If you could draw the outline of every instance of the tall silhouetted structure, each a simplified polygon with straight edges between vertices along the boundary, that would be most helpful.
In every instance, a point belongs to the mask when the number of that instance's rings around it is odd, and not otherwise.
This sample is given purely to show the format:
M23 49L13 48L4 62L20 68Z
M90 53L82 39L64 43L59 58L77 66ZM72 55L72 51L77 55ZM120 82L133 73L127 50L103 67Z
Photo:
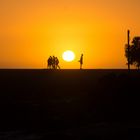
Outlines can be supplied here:
M127 33L128 45L128 61L127 59L128 63L128 70L130 70L130 30L128 30Z

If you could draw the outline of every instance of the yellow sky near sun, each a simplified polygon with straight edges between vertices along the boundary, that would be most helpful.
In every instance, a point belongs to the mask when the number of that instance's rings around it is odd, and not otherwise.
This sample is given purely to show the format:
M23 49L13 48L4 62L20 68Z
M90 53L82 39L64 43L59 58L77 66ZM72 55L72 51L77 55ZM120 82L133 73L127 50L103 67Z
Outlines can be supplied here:
M126 37L127 28L131 30L131 38L136 35L140 35L140 20L139 16L140 10L140 1L138 0L68 0L4 0L0 0L0 68L42 68L46 67L46 62L47 58L51 55L56 55L60 60L60 66L63 68L79 68L78 61L82 52L84 55L84 68L126 68L126 60L124 56L124 44L127 42ZM69 63L65 62L62 58L62 55L65 50L71 50L75 53L76 57L74 61Z

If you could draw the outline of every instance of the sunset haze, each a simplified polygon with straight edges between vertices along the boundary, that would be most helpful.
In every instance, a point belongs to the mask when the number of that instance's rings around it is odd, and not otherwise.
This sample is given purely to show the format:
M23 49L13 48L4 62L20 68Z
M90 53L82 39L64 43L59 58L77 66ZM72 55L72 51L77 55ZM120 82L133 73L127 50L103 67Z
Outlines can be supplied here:
M0 0L0 68L46 68L47 64L47 60L50 55L52 56L54 55L58 57L60 62L60 67L66 69L78 69L79 65L78 61L82 53L84 54L84 63L83 68L87 69L110 68L127 68L125 55L124 48L127 41L127 30L130 29L131 33L131 41L134 36L140 36L140 20L139 16L140 10L140 0ZM72 50L75 54L75 60L69 63L63 60L62 55L66 50Z

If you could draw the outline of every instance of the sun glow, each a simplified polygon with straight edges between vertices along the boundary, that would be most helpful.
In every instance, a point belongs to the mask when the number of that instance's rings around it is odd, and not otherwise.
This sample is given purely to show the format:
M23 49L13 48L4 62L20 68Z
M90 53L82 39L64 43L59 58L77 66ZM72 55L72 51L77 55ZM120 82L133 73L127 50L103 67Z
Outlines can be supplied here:
M64 52L62 56L64 58L62 59L68 62L70 62L74 60L75 59L75 55L74 52L73 52L69 50L68 50Z

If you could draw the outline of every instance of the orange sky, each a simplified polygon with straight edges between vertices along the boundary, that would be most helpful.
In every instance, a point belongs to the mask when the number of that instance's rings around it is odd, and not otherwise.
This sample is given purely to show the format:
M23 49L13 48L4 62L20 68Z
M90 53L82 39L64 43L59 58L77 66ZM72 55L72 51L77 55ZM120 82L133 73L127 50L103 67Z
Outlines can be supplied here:
M46 67L46 62L47 58L51 55L56 55L60 60L60 64L61 68L79 68L78 60L82 52L84 55L84 68L127 68L126 64L126 60L124 54L124 44L127 42L126 37L127 29L131 29L131 37L140 35L140 20L139 16L140 10L140 0L0 0L0 68L42 68ZM69 63L64 61L62 58L62 53L66 50L71 50L75 52L76 58L74 61Z

